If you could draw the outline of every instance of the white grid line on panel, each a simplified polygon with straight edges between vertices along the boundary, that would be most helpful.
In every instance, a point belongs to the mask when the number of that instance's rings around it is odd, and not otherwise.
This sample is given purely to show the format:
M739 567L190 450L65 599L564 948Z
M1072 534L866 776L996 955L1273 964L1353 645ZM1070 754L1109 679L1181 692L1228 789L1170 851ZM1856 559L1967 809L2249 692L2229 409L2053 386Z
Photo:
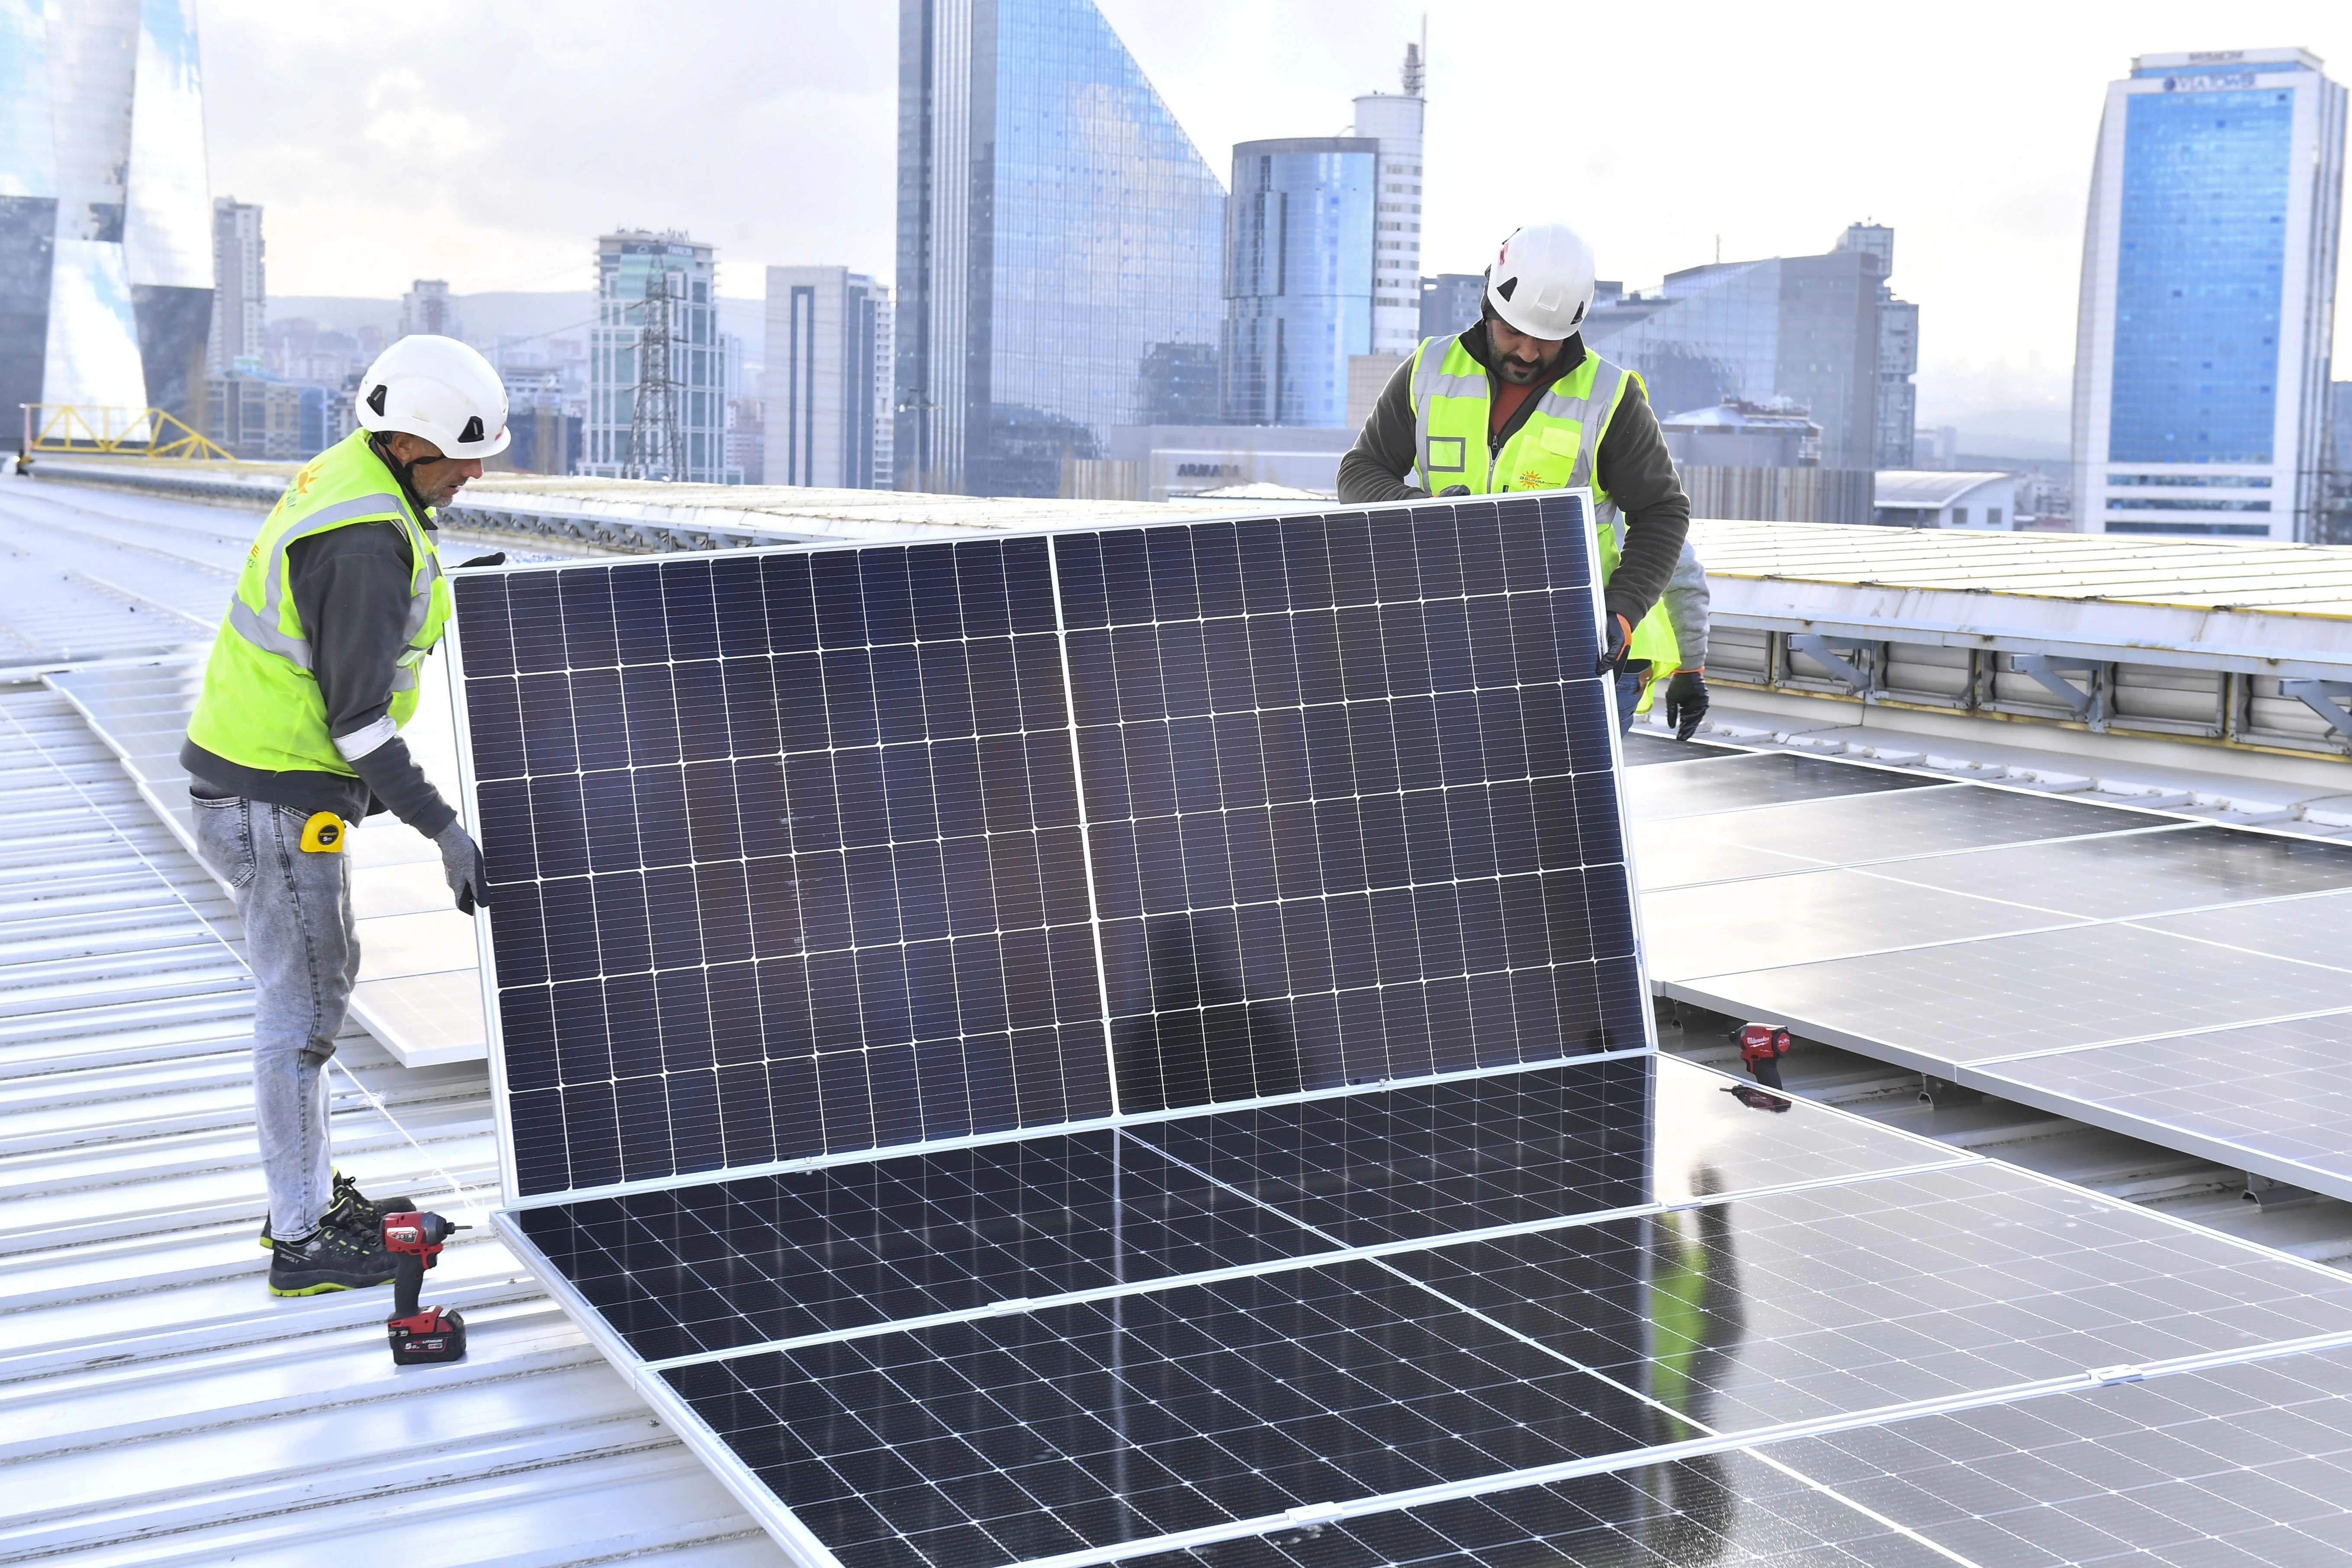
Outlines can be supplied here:
M1097 876L1076 695L1072 679L1058 547L1058 535L1047 536L1049 577L1054 597L1056 644L1060 653L1062 684L1087 891L1097 990L1102 1002L1101 1019L1106 1073L1108 1080L1112 1115L1120 1115L1123 1110L1118 1074Z

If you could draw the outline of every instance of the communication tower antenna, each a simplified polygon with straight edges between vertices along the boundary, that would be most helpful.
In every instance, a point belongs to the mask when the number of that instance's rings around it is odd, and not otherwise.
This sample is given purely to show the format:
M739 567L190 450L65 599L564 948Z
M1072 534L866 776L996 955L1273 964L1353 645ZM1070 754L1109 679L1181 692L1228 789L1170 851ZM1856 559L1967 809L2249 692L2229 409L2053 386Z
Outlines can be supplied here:
M1418 45L1408 41L1402 74L1402 86L1404 96L1417 98L1423 96L1425 81L1426 38L1426 16L1423 20L1423 37Z
M685 476L673 365L674 325L668 271L661 269L649 278L641 308L641 322L637 344L637 380L626 464L628 478L677 481Z

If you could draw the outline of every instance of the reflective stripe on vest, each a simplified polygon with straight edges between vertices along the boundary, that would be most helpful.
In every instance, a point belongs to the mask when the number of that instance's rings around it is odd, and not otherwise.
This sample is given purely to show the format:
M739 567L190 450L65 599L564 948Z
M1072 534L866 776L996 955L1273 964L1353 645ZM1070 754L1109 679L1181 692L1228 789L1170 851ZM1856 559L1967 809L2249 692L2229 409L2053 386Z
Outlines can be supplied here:
M398 520L404 516L403 501L399 496L380 492L364 495L326 508L280 536L268 554L262 590L263 607L257 611L246 602L240 591L233 591L227 620L247 640L287 658L304 670L312 668L312 658L308 639L283 631L285 549L297 540L356 521ZM408 638L412 639L424 620L417 595L413 592ZM432 570L438 575L437 556Z

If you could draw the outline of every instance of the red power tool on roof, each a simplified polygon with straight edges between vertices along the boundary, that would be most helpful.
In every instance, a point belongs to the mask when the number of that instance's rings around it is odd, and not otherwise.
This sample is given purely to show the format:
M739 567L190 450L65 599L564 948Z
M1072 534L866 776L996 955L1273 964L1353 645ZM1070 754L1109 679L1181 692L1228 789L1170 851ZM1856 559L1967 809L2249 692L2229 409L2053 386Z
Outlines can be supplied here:
M433 1268L448 1235L466 1228L431 1212L407 1212L386 1215L383 1224L383 1245L395 1258L394 1310L386 1325L393 1358L398 1365L453 1362L465 1357L466 1337L463 1317L453 1310L420 1307L421 1286L425 1271Z
M1785 1026L1750 1021L1732 1030L1728 1039L1740 1048L1741 1058L1758 1084L1777 1090L1783 1087L1778 1061L1790 1050L1790 1034Z

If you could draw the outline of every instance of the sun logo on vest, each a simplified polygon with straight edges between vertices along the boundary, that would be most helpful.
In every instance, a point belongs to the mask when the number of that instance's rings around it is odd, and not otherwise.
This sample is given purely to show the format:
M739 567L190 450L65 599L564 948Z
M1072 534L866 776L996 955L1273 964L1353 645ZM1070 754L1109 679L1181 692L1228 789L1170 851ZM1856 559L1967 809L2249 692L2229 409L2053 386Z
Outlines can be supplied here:
M316 484L320 465L315 460L301 468L294 477L289 487L289 497L298 500L307 496Z
M1543 476L1533 470L1522 470L1518 477L1519 487L1524 489L1538 489L1546 488Z

